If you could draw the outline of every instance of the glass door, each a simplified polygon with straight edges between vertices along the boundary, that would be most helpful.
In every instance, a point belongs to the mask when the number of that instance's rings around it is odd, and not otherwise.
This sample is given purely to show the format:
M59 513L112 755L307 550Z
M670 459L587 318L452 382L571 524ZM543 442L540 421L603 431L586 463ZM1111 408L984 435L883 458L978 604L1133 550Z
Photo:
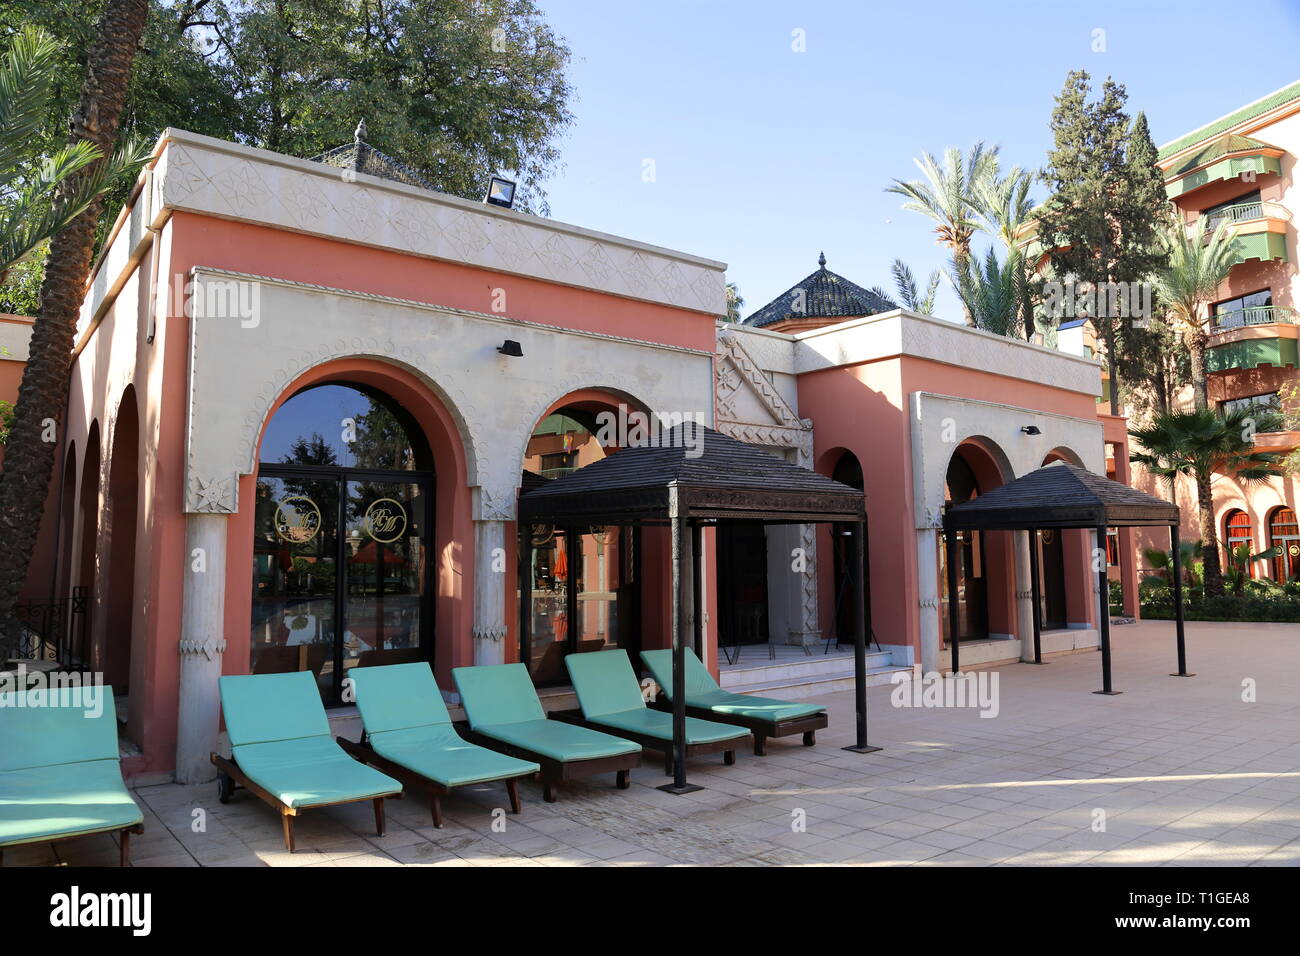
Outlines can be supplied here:
M333 651L338 617L337 594L339 537L338 532L339 482L335 479L261 476L257 479L254 548L251 668L253 673L272 673L310 669L327 699L333 696L335 657Z
M345 582L342 638L339 649L339 671L344 677L367 653L420 648L427 600L425 590L427 553L424 544L426 495L421 483L386 480L353 479L345 482L344 523Z

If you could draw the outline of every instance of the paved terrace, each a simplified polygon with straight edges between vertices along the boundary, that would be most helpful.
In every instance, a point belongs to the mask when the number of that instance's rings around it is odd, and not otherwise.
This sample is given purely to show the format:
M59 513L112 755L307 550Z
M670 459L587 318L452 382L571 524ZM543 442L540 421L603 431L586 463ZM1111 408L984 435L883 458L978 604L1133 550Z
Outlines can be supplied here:
M244 791L224 807L216 800L216 787L149 786L135 793L145 810L146 834L131 841L135 866L305 866L667 864L799 865L812 864L921 865L1300 865L1300 625L1189 624L1190 680L1167 677L1175 661L1172 624L1152 622L1115 629L1115 683L1122 696L1098 697L1099 659L1096 652L1052 659L1048 666L1014 665L1000 671L1001 711L995 719L981 718L976 710L892 708L890 686L870 689L871 739L885 750L863 757L839 750L852 739L852 692L825 696L832 720L814 748L772 741L766 759L743 753L729 769L717 757L691 762L691 780L709 789L682 798L661 793L662 763L653 757L634 774L632 790L620 792L602 777L596 785L565 785L558 804L544 804L537 784L523 785L524 814L508 817L505 833L493 833L491 811L505 803L500 786L477 788L443 800L448 825L433 830L423 798L388 801L389 834L375 837L370 804L306 812L297 825L299 852L285 853L277 813ZM112 836L8 851L4 865L114 865L117 853ZM207 811L206 833L190 832L195 808ZM1258 703L1242 702L1243 680L1255 680ZM798 809L806 813L806 832L791 829ZM1097 809L1106 812L1105 832L1093 832Z

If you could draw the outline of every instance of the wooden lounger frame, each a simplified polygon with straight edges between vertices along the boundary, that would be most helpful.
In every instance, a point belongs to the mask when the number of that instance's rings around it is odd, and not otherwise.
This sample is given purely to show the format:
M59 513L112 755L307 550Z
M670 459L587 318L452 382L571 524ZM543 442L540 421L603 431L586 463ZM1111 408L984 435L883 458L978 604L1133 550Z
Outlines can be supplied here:
M425 791L429 798L434 826L441 829L444 824L440 798L447 795L454 789L379 755L365 737L359 743L340 736L335 739L346 752L361 762L372 765L387 775L395 778L406 784ZM521 802L518 787L519 777L531 774L523 774L507 778L495 778L505 783L513 815L521 813Z
M470 742L500 753L540 764L544 802L556 803L558 784L564 781L604 773L615 772L617 789L627 789L630 785L630 770L641 766L641 754L637 752L581 760L561 761L547 755L476 732L465 723L457 723L455 727L462 738Z
M93 836L104 833L119 833L119 867L125 867L129 865L130 834L143 834L144 830L143 822L122 828L75 833L59 836L48 836L0 847L0 865L3 865L4 850L30 845L44 843L53 843Z
M240 787L248 790L279 811L282 818L284 839L287 851L292 854L295 849L293 819L304 810L360 802L369 799L373 801L377 836L385 836L384 796L337 801L330 803L314 804L310 807L300 808L291 807L249 779L234 760L212 752L209 759L218 769L219 800L222 804L229 802L234 790Z
M713 710L687 704L686 716L744 727L750 730L754 739L753 751L756 756L764 756L766 739L802 734L804 746L815 746L815 731L828 727L828 716L826 712L775 721L742 715L721 714ZM672 713L672 702L662 696L648 706L656 710Z
M673 772L673 741L591 721L584 717L581 710L552 711L548 717L633 741L645 748L664 753L665 773L671 776ZM686 755L687 759L722 752L725 765L734 765L736 757L736 749L745 743L749 735L727 740L687 744Z

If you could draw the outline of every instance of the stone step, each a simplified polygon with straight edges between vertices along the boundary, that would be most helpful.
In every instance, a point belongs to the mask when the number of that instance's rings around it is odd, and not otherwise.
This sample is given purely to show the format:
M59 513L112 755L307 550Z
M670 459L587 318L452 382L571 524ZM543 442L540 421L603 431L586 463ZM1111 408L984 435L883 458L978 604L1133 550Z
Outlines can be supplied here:
M723 667L720 674L720 686L735 691L740 685L763 684L798 678L813 679L845 672L853 674L853 657L843 656L826 656L819 654L774 660L767 659L765 650L759 646L757 653L747 660L743 655L738 665ZM892 658L889 652L876 652L865 655L868 671L892 665Z
M727 689L736 693L775 697L783 699L799 699L853 689L856 680L851 663L848 668L839 672L808 677L788 677L754 683L731 685ZM892 682L893 675L900 673L910 674L913 669L909 666L886 665L869 668L867 672L867 686L887 685Z

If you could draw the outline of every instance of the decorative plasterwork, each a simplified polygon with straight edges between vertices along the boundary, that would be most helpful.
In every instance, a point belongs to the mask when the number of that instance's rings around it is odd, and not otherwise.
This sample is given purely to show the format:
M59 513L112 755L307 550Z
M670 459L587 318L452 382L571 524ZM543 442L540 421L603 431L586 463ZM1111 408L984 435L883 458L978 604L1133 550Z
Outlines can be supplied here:
M563 284L715 315L726 313L724 264L536 217L361 174L274 153L177 130L166 131L167 144L154 172L162 205L166 207L275 227Z
M474 520L513 521L524 452L533 427L555 401L578 389L601 389L653 409L698 412L711 420L710 355L704 352L588 332L578 332L491 315L200 267L193 272L192 295L202 302L223 300L218 293L209 298L207 284L251 283L256 288L240 301L256 302L256 317L227 317L198 313L190 322L189 408L186 443L185 512L233 513L239 509L237 475L256 472L259 437L272 408L289 385L319 365L341 358L373 358L401 368L427 388L452 418L466 461L465 483L473 489ZM523 358L503 357L496 349L506 337L521 342Z
M911 457L916 529L941 528L947 468L955 449L964 442L975 438L998 462L1004 483L1042 467L1045 458L1056 449L1066 449L1085 467L1098 474L1106 474L1102 422L1046 413L1008 405L915 391L910 396ZM1027 435L1021 430L1027 426L1037 426L1039 435Z

